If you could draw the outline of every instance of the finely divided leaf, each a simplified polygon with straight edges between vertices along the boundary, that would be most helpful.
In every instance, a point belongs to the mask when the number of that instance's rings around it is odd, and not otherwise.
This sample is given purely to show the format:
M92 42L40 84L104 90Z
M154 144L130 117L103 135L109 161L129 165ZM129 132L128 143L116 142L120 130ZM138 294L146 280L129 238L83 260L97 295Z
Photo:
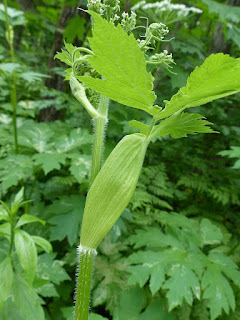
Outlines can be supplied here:
M240 91L240 59L235 59L227 55L220 53L216 54L213 54L207 58L201 66L196 68L191 74L187 81L187 85L179 90L166 105L164 110L159 115L159 119L165 118L178 111L187 108L194 107L205 104L213 100L236 93Z
M211 123L205 120L204 121L204 117L196 113L176 113L170 117L160 122L160 124L155 128L153 132L154 136L160 135L161 136L165 136L169 134L174 138L186 137L188 133L194 135L200 133L212 133L217 132L208 127Z
M153 86L153 79L151 74L146 71L146 64L144 54L140 49L136 40L132 34L128 36L119 24L116 28L112 22L108 22L95 13L90 11L95 23L93 31L93 37L89 41L95 56L89 58L91 64L105 79L103 80L86 77L80 77L79 79L90 88L118 102L131 107L141 109L151 114L151 108L155 99L155 95L152 90Z

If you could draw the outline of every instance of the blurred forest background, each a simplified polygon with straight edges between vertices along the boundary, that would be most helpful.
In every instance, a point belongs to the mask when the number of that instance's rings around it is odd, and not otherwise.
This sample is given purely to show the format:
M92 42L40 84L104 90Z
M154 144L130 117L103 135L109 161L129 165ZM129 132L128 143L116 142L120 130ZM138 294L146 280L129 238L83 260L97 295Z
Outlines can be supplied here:
M31 221L21 218L21 229L28 235L19 250L18 245L10 249L13 271L7 271L1 263L0 270L5 277L13 279L11 289L0 280L0 320L13 320L72 319L76 266L76 248L79 243L79 235L91 164L92 123L88 114L71 95L68 82L64 82L64 65L53 57L64 46L64 40L77 46L88 46L87 38L91 35L90 16L77 8L87 9L87 0L8 0L8 15L9 29L6 36L6 17L4 4L0 4L0 184L1 200L10 205L17 193L19 198L14 203L19 205L20 201L32 200L23 204L17 213L18 217L29 214L35 217ZM160 138L150 145L136 191L128 208L99 247L96 261L92 295L92 319L137 320L209 320L240 320L240 280L237 268L240 262L240 95L236 94L197 108L197 112L205 115L219 134L204 134L176 140L169 137ZM163 68L152 70L155 80L155 91L158 97L157 102L160 106L183 86L192 70L199 65L212 53L224 52L236 58L240 56L240 0L215 1L211 0L191 1L172 1L176 6L169 11L160 11L154 1L121 0L121 10L129 13L134 5L139 25L155 22L164 22L170 30L169 36L176 39L156 47L156 53L166 49L172 53L176 64L171 73ZM127 124L132 118L148 123L148 117L143 111L131 109L111 101L105 149L105 159L121 138L134 130ZM0 210L0 262L5 261L9 251L9 224L6 218L6 209L3 204ZM24 281L24 261L31 260L32 242L37 245L38 257L32 283ZM201 286L199 300L193 286L196 276ZM193 257L188 263L177 253L181 250ZM18 263L20 249L29 253ZM181 265L181 270L170 269L173 264ZM203 260L208 258L207 267L203 267ZM186 10L194 6L200 10ZM162 260L155 257L162 252ZM142 29L136 29L136 34L141 34Z

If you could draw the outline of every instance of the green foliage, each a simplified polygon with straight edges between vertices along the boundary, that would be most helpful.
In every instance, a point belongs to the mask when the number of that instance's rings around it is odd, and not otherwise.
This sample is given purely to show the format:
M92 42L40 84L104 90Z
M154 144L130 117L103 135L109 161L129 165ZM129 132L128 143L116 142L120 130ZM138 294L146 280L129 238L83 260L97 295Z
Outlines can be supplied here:
M186 87L180 89L177 94L174 95L171 100L167 102L165 108L161 114L161 118L166 117L178 111L188 108L198 106L234 93L239 92L240 63L240 59L235 59L227 55L220 53L208 57L204 62L202 66L198 67L193 71L188 79ZM230 78L226 79L226 74L228 74Z
M152 113L151 108L155 99L155 94L151 91L153 86L153 80L151 74L146 72L146 65L143 52L139 48L138 44L133 35L128 36L123 30L121 26L115 27L111 22L109 23L102 19L96 13L91 12L95 22L93 32L93 37L89 41L92 49L95 55L89 58L91 64L106 80L93 79L88 77L82 77L79 79L89 87L110 98L128 106L141 109L151 114ZM106 43L108 44L106 48Z
M205 118L200 115L195 113L188 114L186 113L175 113L175 114L168 118L162 121L159 126L155 129L154 135L158 135L165 136L169 134L174 138L178 138L185 137L189 134L206 133L212 133L216 132L214 131L206 125L212 124L206 120L202 120Z
M239 169L240 167L240 147L234 146L229 147L232 149L228 150L224 150L218 153L219 155L224 156L228 156L230 158L239 158L234 164L232 168L235 169Z
M66 40L65 49L55 56L69 66L65 79L69 79L74 61L92 54L88 52L73 52L78 47L88 47L87 36L91 39L89 16L79 9L73 19L67 20L79 4L77 0L69 1L67 10L62 1L45 0L30 8L23 8L20 2L9 0L8 15L13 37L15 58L13 63L6 36L4 7L0 4L0 84L1 88L0 107L0 172L2 205L0 209L0 320L53 319L72 320L76 253L85 197L88 190L88 180L91 163L92 141L89 117L69 94L68 85L60 80L64 70L61 63L51 69L51 49L62 34ZM150 144L138 185L128 209L116 223L99 247L94 275L91 319L127 319L129 311L132 319L173 320L239 320L240 314L239 269L235 266L240 264L239 229L240 224L239 211L240 196L238 163L240 139L239 118L239 95L234 95L196 109L196 113L176 113L161 121L156 128L165 133L153 138L154 143ZM211 56L210 53L223 52L239 58L239 9L219 1L205 0L196 4L202 10L194 11L195 2L171 3L162 10L157 2L147 0L145 3L134 0L131 4L138 16L122 14L116 6L108 15L109 2L97 1L102 9L100 15L107 19L116 37L111 40L112 48L127 68L126 72L134 81L134 74L140 74L140 64L147 83L138 88L145 90L147 101L153 100L151 71L155 79L154 88L157 98L156 103L163 106L162 101L169 99L186 84L188 75L198 66L198 72L204 66L203 59L222 58L219 54ZM137 108L123 108L116 102L110 101L108 131L105 137L105 160L122 135L138 131L146 135L150 127L150 117ZM165 23L170 31L164 40L168 40L174 34L175 40L168 43L168 50L173 53L175 64L170 73L157 65L141 63L144 54L147 61L152 61L152 56L160 57L165 43L151 40L151 47L146 45L140 53L132 35L128 36L132 31L140 47L146 44L147 25ZM31 280L34 268L21 265L14 245L9 259L11 225L8 210L16 213L14 224L16 229L28 234L20 244L32 248L27 255L20 253L21 259L26 262L35 245L38 254L36 272L31 286L27 280ZM15 154L11 99L14 73L16 76L17 116L19 151ZM86 69L78 71L87 79L102 86L106 80L86 61ZM224 70L223 75L208 80L207 96L217 81L223 95L222 86L235 77L227 77ZM84 85L85 94L97 110L99 94ZM120 34L131 46L132 50L118 50ZM199 131L211 130L207 121L215 123L212 128L218 135L195 135ZM93 34L92 41L103 50L102 40L107 34L105 29L97 40ZM175 105L181 108L185 98L192 105L189 95L181 97L180 90ZM193 118L187 131L179 119ZM176 125L171 132L160 126L171 122ZM179 305L168 312L169 302L175 299ZM106 60L100 65L104 72L111 71ZM139 261L128 266L127 257L133 259L135 254ZM101 58L93 47L92 62ZM113 25L110 21L121 24L126 35ZM195 281L199 282L201 293L198 301ZM59 27L65 13L66 29ZM14 202L14 196L23 185L18 200ZM134 49L140 56L133 64ZM188 139L171 139L178 136L189 135ZM120 73L116 66L113 83ZM139 102L142 96L132 89ZM128 6L127 2L121 1L121 9ZM74 67L81 70L79 60ZM148 23L138 17L148 17ZM49 82L54 84L55 89L49 88ZM118 82L114 93L119 94ZM83 1L82 8L86 9L87 2ZM45 77L49 73L54 80ZM173 100L169 106L174 109ZM141 23L145 28L137 28ZM223 60L231 59L224 55Z
M237 268L237 265L228 257L222 253L214 252L214 246L211 250L209 246L219 244L223 241L223 234L209 220L204 219L199 222L187 218L176 213L166 214L162 212L157 219L164 227L162 230L155 227L146 227L145 229L136 231L136 235L130 236L129 241L137 248L147 247L143 250L139 250L128 257L128 262L135 265L128 268L131 275L129 279L129 284L139 284L142 288L150 277L149 287L153 296L161 289L167 290L168 307L170 311L178 306L182 305L184 299L191 306L194 299L200 299L202 291L203 292L202 299L209 299L207 304L210 309L211 319L216 319L224 311L229 314L230 309L235 310L235 299L232 286L229 280L233 281L235 285L239 287L240 272ZM208 246L207 253L206 252L205 246Z

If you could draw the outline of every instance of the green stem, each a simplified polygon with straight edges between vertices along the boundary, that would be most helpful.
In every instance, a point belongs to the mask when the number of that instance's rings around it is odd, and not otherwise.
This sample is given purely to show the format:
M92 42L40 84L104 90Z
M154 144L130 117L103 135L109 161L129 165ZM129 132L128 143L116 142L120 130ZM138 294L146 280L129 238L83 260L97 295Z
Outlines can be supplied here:
M12 248L13 248L14 236L14 217L11 217L11 228L10 243L9 252L9 256L11 256Z
M74 320L88 320L89 308L90 293L91 289L91 283L93 267L95 257L97 253L96 250L88 248L83 247L80 245L78 249L79 257L79 271L76 292L76 296L75 313Z
M14 70L13 74L13 78L11 92L10 96L11 100L12 107L13 113L13 126L14 136L15 148L15 152L18 153L18 143L17 124L16 110L17 106L17 80L16 73ZM7 8L7 0L4 0L5 13L6 27L6 39L9 45L11 57L11 62L13 63L15 62L15 58L13 42L13 31L10 26L8 17Z
M104 140L105 126L106 126L108 110L109 99L105 96L101 95L98 111L101 117L97 117L93 120L95 125L94 130L94 141L93 146L92 163L90 181L90 187L100 170L101 169L103 152Z

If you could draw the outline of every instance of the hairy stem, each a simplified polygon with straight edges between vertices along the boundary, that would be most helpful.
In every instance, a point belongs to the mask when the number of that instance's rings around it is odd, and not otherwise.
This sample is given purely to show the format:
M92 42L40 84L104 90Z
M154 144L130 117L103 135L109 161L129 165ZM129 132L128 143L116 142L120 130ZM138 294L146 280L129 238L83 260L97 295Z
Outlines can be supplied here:
M89 304L91 287L91 283L94 261L95 257L97 253L96 250L84 247L80 245L78 248L79 260L79 271L77 283L76 294L75 313L74 320L88 320L89 308Z
M13 76L10 96L11 100L13 115L13 126L14 136L15 148L15 152L18 153L18 141L16 112L17 104L17 89L16 91L17 85L17 79L16 72L14 69L13 74ZM13 63L15 62L15 58L13 42L13 30L10 25L9 22L7 10L7 0L4 0L5 15L6 27L6 39L9 45L11 57L11 62Z
M95 179L101 168L102 163L102 159L104 142L105 126L106 126L108 109L109 100L106 96L101 95L98 112L103 117L96 117L94 120L94 126L95 124L94 133L94 141L93 146L92 163L90 181L90 187L91 185Z

